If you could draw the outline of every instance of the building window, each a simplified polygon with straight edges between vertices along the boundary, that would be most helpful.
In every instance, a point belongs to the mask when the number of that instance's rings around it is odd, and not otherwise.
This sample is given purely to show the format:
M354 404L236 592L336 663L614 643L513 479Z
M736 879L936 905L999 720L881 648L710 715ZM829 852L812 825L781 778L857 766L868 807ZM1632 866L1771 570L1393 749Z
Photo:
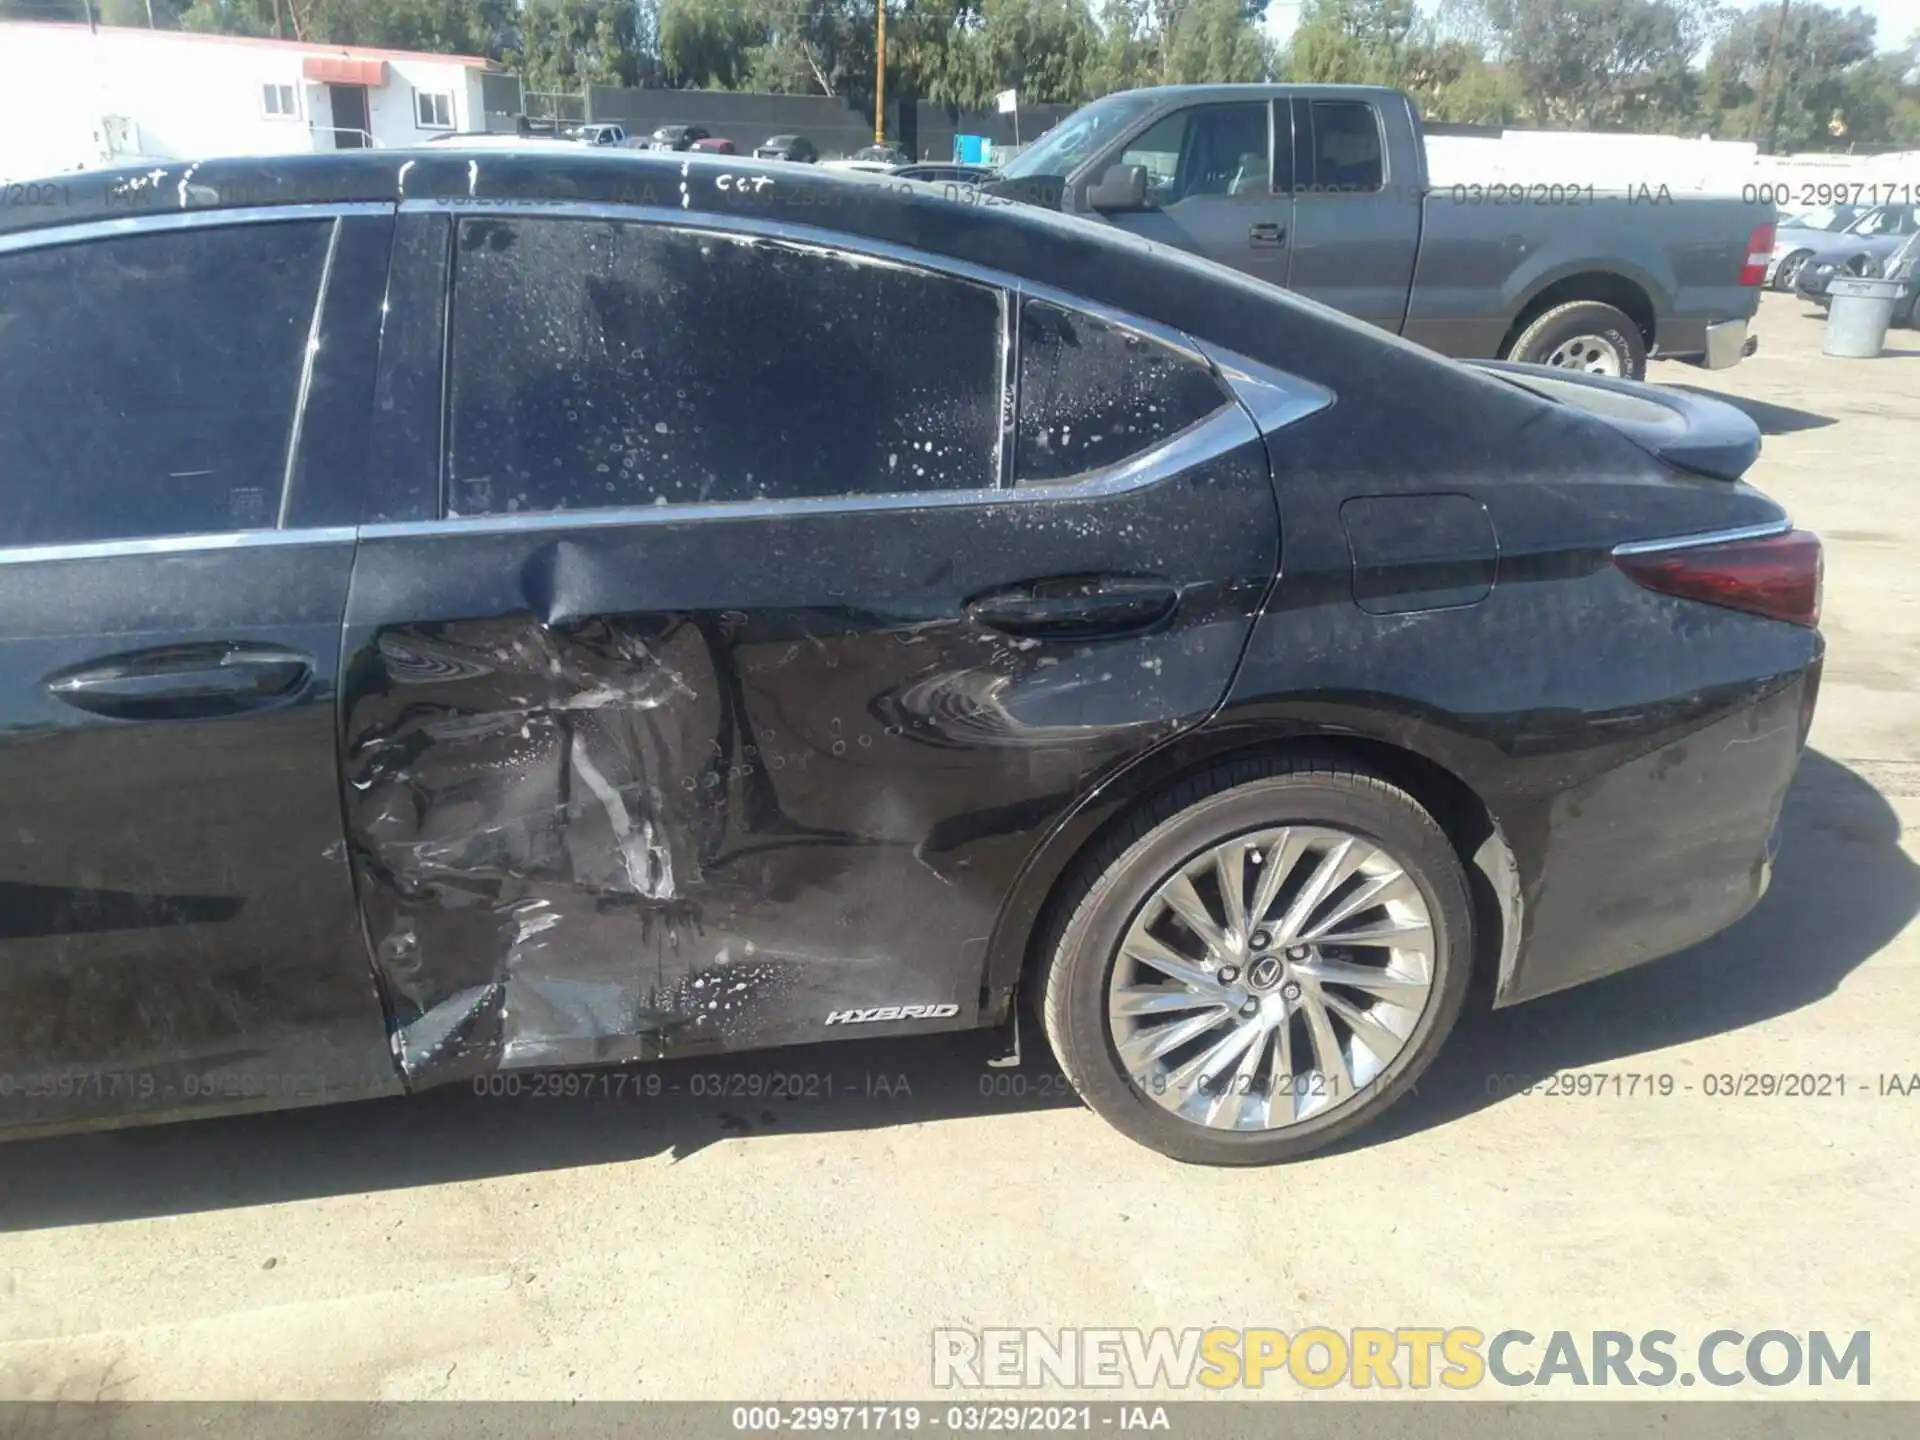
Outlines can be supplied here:
M293 85L268 83L262 85L262 113L269 118L298 118L299 113L296 90Z
M453 99L451 94L415 91L418 127L426 129L450 130L454 128L453 113Z

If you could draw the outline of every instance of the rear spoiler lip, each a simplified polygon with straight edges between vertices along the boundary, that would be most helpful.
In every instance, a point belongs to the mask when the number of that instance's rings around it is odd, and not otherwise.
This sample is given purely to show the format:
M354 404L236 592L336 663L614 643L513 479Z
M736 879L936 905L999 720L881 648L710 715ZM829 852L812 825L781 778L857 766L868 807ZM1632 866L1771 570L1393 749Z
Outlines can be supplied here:
M1548 367L1493 360L1471 360L1464 363L1531 389L1526 382L1536 380L1611 395L1618 395L1666 410L1667 416L1657 421L1607 414L1598 406L1585 411L1629 438L1655 456L1679 468L1715 479L1738 482L1752 465L1761 451L1761 432L1753 420L1734 405L1692 391ZM1554 396L1563 403L1578 403L1569 397Z

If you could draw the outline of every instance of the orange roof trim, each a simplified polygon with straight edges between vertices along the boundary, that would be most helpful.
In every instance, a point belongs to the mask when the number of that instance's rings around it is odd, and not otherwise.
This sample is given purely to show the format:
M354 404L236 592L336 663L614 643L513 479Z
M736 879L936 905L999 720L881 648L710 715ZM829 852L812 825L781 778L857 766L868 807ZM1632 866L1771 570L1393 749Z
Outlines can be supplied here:
M385 86L388 66L386 60L316 56L309 56L303 60L303 75L306 80L333 84L366 86L370 88Z

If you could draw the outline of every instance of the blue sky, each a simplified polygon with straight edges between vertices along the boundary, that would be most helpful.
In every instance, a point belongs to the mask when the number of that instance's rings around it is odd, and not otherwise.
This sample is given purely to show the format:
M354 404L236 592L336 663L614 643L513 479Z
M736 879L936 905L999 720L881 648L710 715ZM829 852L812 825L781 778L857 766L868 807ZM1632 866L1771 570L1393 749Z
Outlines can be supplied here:
M1911 35L1920 30L1920 0L1821 0L1845 11L1857 4L1878 20L1878 37L1882 49L1896 49ZM1266 22L1267 31L1283 43L1297 24L1300 8L1299 0L1269 0Z

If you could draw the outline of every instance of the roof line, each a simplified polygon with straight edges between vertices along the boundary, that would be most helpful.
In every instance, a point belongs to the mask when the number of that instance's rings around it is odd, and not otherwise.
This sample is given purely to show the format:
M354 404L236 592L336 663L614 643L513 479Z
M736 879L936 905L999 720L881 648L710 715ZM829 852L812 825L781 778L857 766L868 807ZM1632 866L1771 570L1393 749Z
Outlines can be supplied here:
M139 36L172 41L252 47L308 54L355 58L428 61L458 64L468 68L490 68L496 63L486 57L447 53L423 52L308 42L271 37L236 36L187 31L151 29L145 27L99 25L96 32L101 35ZM28 28L76 33L87 31L84 22L0 19L0 29Z

